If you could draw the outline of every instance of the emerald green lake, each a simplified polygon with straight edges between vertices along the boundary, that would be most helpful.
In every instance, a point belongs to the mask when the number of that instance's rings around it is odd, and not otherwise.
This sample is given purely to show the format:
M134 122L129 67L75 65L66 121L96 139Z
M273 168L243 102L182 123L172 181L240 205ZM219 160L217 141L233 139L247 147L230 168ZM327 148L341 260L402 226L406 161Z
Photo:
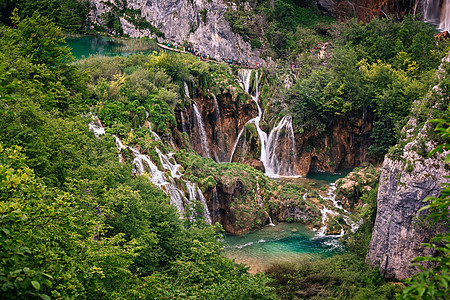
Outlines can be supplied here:
M255 273L266 270L275 264L284 263L292 263L304 259L318 259L344 252L345 248L337 238L331 237L316 237L314 232L310 230L304 225L296 223L280 223L276 226L267 226L254 232L248 234L235 236L229 235L225 236L226 248L227 256L250 267L250 272Z
M306 178L316 180L322 181L326 181L328 183L332 183L341 178L345 177L351 170L351 169L347 170L342 170L344 171L334 173L326 172L310 171L307 176Z
M132 39L126 40L100 36L78 36L76 37L66 37L66 42L72 53L76 59L81 59L90 55L114 56L118 55L123 56L127 56L133 53L141 52L145 54L150 53L158 49L157 45L152 40Z

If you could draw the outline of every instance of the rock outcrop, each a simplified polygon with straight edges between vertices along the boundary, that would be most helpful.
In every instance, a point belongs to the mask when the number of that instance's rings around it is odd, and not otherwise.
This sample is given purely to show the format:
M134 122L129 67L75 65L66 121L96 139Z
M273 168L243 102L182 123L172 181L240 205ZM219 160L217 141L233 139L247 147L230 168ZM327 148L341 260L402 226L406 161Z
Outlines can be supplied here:
M380 172L377 168L370 166L371 167L359 168L355 169L344 178L338 180L336 184L337 186L337 191L336 195L335 200L346 209L353 209L358 206L363 205L360 198L364 192L372 190L376 185L379 181L380 176Z
M374 18L385 17L393 17L399 19L405 15L418 13L422 10L422 6L419 0L410 1L402 0L398 1L386 0L371 0L367 1L355 0L317 0L317 7L325 14L337 18L343 19L356 18L362 21L367 22Z
M432 89L438 93L434 96L428 96L421 102L414 103L413 116L403 130L405 137L402 142L395 146L385 158L379 185L377 204L377 214L373 232L366 260L371 266L378 266L384 277L402 279L407 278L418 272L417 268L411 266L412 259L418 256L434 255L435 249L426 248L420 244L426 243L438 233L444 229L425 220L428 211L420 209L426 204L422 201L429 196L439 196L443 182L449 182L447 177L450 173L443 158L450 152L445 150L442 154L435 154L429 158L427 154L438 145L430 134L433 130L432 125L428 123L418 123L425 118L433 118L428 108L441 109L442 105L439 95L439 86ZM436 79L442 78L446 73L440 66Z
M298 159L295 166L298 174L305 176L311 170L317 170L333 172L342 169L347 169L362 165L362 163L367 161L367 152L369 144L369 139L372 129L372 115L362 117L344 118L337 118L331 121L331 123L322 133L314 129L306 131L302 134L296 134L296 140Z
M377 201L377 215L370 245L366 260L370 265L379 267L384 277L401 279L408 278L419 270L411 266L412 259L419 256L433 255L434 251L420 244L427 242L438 233L438 228L428 224L423 219L426 214L426 211L418 212L426 204L422 201L427 197L439 195L443 182L446 182L445 175L449 175L442 156L427 158L417 153L415 149L420 146L420 141L426 140L425 132L430 125L424 125L418 138L408 143L405 147L401 159L394 159L387 157L384 162L381 176ZM426 145L428 152L436 145L429 141ZM409 124L413 127L417 125L413 119Z
M217 59L221 58L244 59L253 62L263 62L259 57L259 53L251 50L250 44L246 42L238 35L232 33L229 24L223 17L226 10L234 5L222 0L212 0L208 1L196 0L158 0L154 1L140 0L128 0L124 2L127 9L138 12L137 18L141 18L164 33L166 41L178 43L187 43L202 53L209 55ZM92 21L97 24L103 24L102 14L110 10L110 4L114 4L115 0L90 0L90 4L92 9L91 16ZM124 33L132 37L156 37L149 28L140 29L124 17L119 17Z

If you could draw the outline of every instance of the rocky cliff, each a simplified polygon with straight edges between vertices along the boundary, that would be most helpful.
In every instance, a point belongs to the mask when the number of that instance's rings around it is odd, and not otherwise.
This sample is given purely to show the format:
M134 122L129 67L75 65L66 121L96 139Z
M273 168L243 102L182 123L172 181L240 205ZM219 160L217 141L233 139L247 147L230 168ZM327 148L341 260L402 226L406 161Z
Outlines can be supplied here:
M404 0L395 1L391 0L338 0L317 0L318 7L324 14L341 19L356 18L365 22L369 21L373 18L387 17L391 18L392 17L399 19L408 14L417 14L422 11L422 2L419 0L408 1Z
M221 58L244 59L253 62L261 62L258 52L252 51L249 43L244 42L241 37L231 32L229 23L222 17L226 10L234 5L222 0L212 0L208 1L196 0L126 0L120 10L124 14L119 18L124 32L132 37L156 37L155 33L149 28L139 28L126 16L125 11L134 13L133 18L143 19L163 33L166 41L178 43L187 43L202 53L210 55L217 59ZM96 24L105 24L102 15L111 9L111 4L115 6L116 0L90 0L91 10L91 20ZM161 42L165 39L159 38Z
M403 130L404 140L392 149L385 159L380 180L377 202L377 214L371 241L366 260L371 266L378 266L385 277L402 279L407 278L418 272L417 268L411 266L412 259L418 256L434 255L434 250L421 246L443 229L439 226L434 226L424 219L428 211L418 211L425 205L423 201L426 197L439 195L443 183L448 181L449 170L444 161L445 153L428 157L427 153L437 146L431 134L433 130L432 125L419 120L426 120L433 117L433 111L442 107L439 102L442 96L428 96L422 103L416 103L415 115ZM434 107L427 111L425 107ZM427 117L422 110L426 110ZM436 85L435 90L440 90Z

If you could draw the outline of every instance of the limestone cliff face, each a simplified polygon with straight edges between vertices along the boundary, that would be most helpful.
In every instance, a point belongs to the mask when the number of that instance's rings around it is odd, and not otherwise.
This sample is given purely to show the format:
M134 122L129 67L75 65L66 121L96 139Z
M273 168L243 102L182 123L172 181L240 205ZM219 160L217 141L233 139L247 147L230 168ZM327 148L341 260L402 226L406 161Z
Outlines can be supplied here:
M235 87L229 86L223 88L220 94L214 95L210 93L205 96L201 95L195 96L192 102L196 104L201 115L202 121L206 135L207 144L210 154L209 156L219 162L228 162L236 139L240 130L248 120L258 113L255 103L249 98L239 97ZM186 132L189 138L191 145L196 152L203 156L208 156L204 150L205 148L201 139L198 126L192 104L188 104L185 110L177 110L176 115L178 132ZM182 145L181 140L177 140L177 145Z
M301 175L306 175L311 170L317 170L334 172L340 169L346 169L355 167L360 165L367 160L367 151L369 144L369 139L372 129L372 115L362 115L361 117L339 118L334 119L324 132L320 133L313 129L301 134L296 134L296 140L298 159L296 166L297 173Z
M196 49L202 53L211 55L212 57L221 58L246 59L253 62L261 62L257 52L252 52L249 44L243 41L241 37L231 32L229 24L223 17L225 11L233 4L227 4L227 1L219 0L204 1L200 0L126 0L126 8L131 9L140 11L140 16L164 33L166 40L178 43L188 42ZM110 9L104 2L114 3L114 0L89 0L92 8L91 18L94 23L102 24L101 14ZM145 36L154 37L149 29L138 29L131 23L122 17L120 19L124 33L134 37L140 37Z
M418 14L421 10L421 0L415 0L411 1L407 0L349 0L317 0L318 7L324 14L341 19L354 18L367 22L376 17L387 17L385 16L393 17L398 19L402 17L406 14Z
M418 210L426 204L422 201L427 197L439 195L442 185L447 180L443 177L450 174L445 168L443 155L430 158L425 157L417 153L418 148L425 146L427 151L431 150L437 145L431 141L426 142L429 138L426 133L430 126L426 124L421 128L418 136L406 144L400 159L386 158L384 162L381 176L377 201L377 215L370 245L366 260L371 266L379 266L384 277L401 279L408 278L419 271L411 266L412 259L419 256L433 255L434 251L423 247L421 243L429 242L431 238L435 236L438 231L438 227L432 226L421 220L426 214L425 210L419 214ZM412 129L408 130L410 140L412 137L411 133L417 124L414 118L407 124Z

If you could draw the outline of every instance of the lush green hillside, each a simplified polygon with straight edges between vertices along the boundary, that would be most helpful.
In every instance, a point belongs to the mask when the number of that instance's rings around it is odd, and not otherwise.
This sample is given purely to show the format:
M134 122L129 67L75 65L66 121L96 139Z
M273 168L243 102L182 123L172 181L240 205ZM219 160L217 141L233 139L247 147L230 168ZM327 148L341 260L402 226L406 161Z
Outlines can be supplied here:
M96 138L88 128L91 91L87 83L91 76L72 64L69 50L61 44L61 31L45 18L36 15L20 22L17 30L4 27L0 28L1 68L0 154L1 228L0 292L5 299L62 298L97 299L177 298L194 297L210 299L235 299L245 295L254 299L273 299L270 288L266 287L267 277L260 275L254 276L247 273L245 267L237 265L223 256L223 248L219 240L221 229L207 225L202 219L194 222L181 220L165 194L143 177L132 178L131 166L120 164L112 137ZM170 88L166 87L165 96L170 95Z

